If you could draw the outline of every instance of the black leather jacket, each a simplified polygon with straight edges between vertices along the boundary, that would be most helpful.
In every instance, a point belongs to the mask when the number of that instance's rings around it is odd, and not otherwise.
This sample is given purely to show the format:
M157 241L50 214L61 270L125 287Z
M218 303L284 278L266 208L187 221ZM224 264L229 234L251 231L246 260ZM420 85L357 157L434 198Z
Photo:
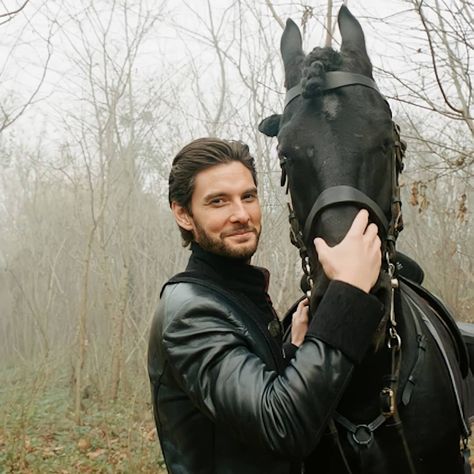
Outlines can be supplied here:
M344 283L333 281L312 320L304 342L289 363L285 363L281 349L259 318L259 309L250 298L226 284L226 279L238 269L225 266L202 272L192 266L193 256L187 273L177 276L165 285L160 303L151 328L148 362L155 419L164 458L170 473L199 474L203 473L274 474L300 472L300 460L314 449L351 375L354 364L361 360L384 310L378 300Z

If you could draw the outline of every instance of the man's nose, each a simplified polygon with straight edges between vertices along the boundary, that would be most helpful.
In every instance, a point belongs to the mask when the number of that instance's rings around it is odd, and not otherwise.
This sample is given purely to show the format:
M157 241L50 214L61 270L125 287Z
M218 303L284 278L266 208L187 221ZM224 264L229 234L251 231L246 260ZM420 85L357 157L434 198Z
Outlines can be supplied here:
M231 222L237 223L247 223L250 219L249 213L248 212L244 204L244 203L240 200L233 203L232 212L232 213L230 218Z

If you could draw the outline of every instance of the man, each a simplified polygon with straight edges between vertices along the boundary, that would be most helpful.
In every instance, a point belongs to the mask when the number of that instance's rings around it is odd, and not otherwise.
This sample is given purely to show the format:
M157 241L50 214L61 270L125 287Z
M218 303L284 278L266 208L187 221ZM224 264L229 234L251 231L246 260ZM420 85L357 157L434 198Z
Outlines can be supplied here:
M203 138L192 142L183 148L174 159L169 180L169 199L171 208L186 245L190 243L192 252L185 272L177 275L165 284L158 309L151 328L148 362L155 419L162 450L169 473L228 473L249 474L301 472L300 461L315 447L357 363L362 359L384 311L377 299L367 294L377 279L381 263L380 245L375 224L367 225L367 211L360 211L344 240L331 249L319 238L316 243L322 265L331 282L325 296L314 313L305 336L292 341L299 346L291 360L285 359L275 313L267 293L268 275L266 271L249 263L256 250L261 230L261 215L254 162L246 146L241 143L210 138ZM296 312L296 320L305 328L305 303L301 302Z

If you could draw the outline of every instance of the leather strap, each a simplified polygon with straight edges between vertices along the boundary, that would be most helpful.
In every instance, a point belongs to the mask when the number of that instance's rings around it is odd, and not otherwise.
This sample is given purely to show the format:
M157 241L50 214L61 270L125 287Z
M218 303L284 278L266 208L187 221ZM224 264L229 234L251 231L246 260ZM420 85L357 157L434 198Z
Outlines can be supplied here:
M317 215L324 209L329 206L342 203L354 203L368 210L372 217L376 220L380 230L383 229L386 236L389 225L388 221L379 205L365 194L353 187L345 185L341 185L325 189L319 196L315 202L305 222L303 233L304 242L307 242L310 237L311 227Z
M416 316L412 315L412 318L415 324L416 328L418 346L417 357L416 361L407 380L406 384L403 390L402 397L402 401L405 406L409 404L412 394L417 382L418 377L422 372L423 363L426 350L426 336L422 334L421 330L420 325Z
M334 420L350 432L355 443L361 445L368 445L372 443L373 437L372 433L386 421L386 417L382 414L381 414L370 423L366 424L362 424L356 425L349 420L345 417L337 412L335 412L333 416ZM365 435L369 437L363 440L361 435Z
M380 93L380 92L375 82L370 78L363 75L344 71L331 71L324 74L325 82L324 86L321 89L321 91L327 91L351 85L362 85L373 89ZM293 100L297 97L302 94L302 88L299 82L299 84L289 89L286 94L284 108Z

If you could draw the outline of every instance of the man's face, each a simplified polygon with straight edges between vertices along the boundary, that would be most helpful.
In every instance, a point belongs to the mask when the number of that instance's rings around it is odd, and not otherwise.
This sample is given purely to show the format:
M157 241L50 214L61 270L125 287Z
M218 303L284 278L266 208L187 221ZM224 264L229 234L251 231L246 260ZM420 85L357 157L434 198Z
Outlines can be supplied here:
M173 211L179 224L186 229L192 231L196 242L204 249L213 253L234 258L249 260L256 251L261 230L261 212L257 194L257 190L250 171L241 162L233 162L217 165L202 171L196 175L195 186L191 202L191 214L173 202Z

